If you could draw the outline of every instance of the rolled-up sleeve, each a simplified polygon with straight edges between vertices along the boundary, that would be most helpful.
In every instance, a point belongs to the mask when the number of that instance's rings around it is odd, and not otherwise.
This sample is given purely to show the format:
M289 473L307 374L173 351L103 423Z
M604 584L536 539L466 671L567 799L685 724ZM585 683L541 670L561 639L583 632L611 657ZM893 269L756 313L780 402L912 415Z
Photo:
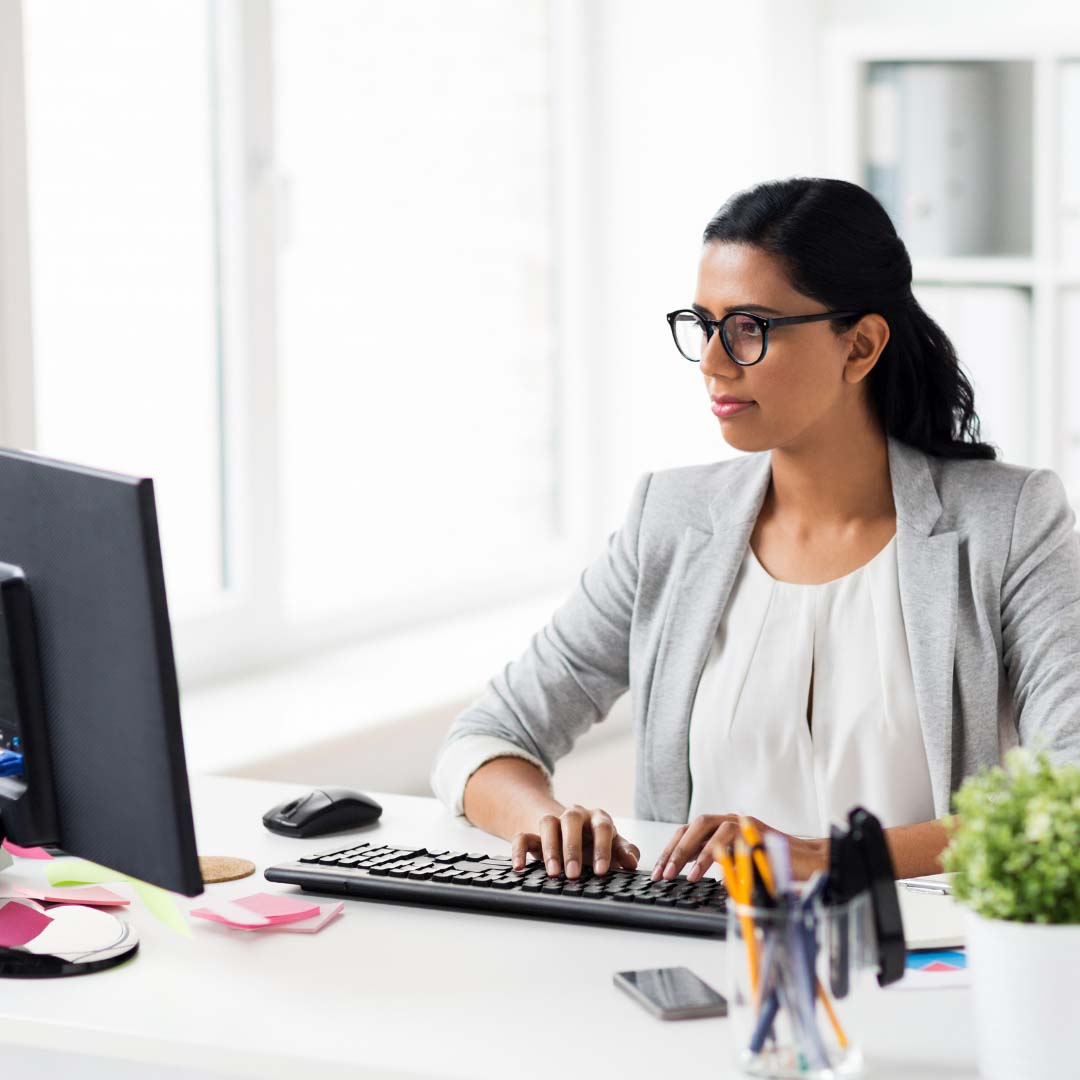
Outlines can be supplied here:
M1016 708L1020 744L1045 748L1055 760L1080 762L1080 540L1075 531L1075 516L1060 478L1050 469L1034 470L1025 481L1016 505L1011 545L1002 580L1002 630L1003 660Z
M610 535L605 551L582 572L572 593L533 637L526 651L490 679L482 696L456 717L435 757L430 776L432 790L453 814L463 815L463 795L469 777L483 764L499 756L517 756L534 763L550 783L557 760L570 751L578 737L593 724L602 720L629 685L629 639L638 581L638 542L651 473L645 473L637 480L623 524Z

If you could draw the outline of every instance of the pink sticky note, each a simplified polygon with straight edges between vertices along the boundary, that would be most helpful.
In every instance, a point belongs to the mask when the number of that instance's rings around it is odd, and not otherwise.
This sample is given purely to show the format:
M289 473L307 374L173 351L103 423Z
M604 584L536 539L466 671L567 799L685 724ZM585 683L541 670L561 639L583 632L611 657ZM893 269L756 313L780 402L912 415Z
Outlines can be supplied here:
M928 972L947 972L963 970L957 966L940 961L934 961L923 966L920 970Z
M319 915L306 919L286 923L269 925L261 928L252 928L253 932L308 933L316 933L329 923L342 914L344 904L339 902L335 905L323 907Z
M15 856L24 858L48 860L54 858L41 847L31 847L25 848L15 844L5 839L2 845L9 853Z
M16 886L13 891L18 895L52 904L70 903L92 906L129 906L130 900L102 886L91 885L75 887L44 887L39 889Z
M260 929L271 925L265 917L256 914L229 902L219 902L215 908L202 907L190 910L191 916L228 926L233 929L248 930Z
M320 905L284 894L266 893L257 893L245 897L234 899L234 903L267 919L272 923L288 922L311 917L320 913Z
M35 938L53 921L51 917L17 901L0 902L0 947L16 947L24 945Z

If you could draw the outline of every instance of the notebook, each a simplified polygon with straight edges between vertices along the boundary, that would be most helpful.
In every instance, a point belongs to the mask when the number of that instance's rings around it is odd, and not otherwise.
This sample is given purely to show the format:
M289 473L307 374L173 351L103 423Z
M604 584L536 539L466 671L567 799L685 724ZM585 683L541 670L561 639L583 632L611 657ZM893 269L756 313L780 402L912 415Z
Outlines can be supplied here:
M897 886L907 950L956 948L965 945L966 931L964 908L950 895L920 891L906 887L898 881ZM933 875L925 878L905 879L914 882L932 884L947 884L951 875Z

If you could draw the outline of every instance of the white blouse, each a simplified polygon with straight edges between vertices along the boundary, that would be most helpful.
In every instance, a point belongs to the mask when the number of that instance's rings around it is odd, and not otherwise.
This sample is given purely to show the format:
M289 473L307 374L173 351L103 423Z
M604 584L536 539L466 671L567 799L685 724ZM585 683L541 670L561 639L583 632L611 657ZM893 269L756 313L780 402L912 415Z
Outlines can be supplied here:
M843 822L853 805L865 805L886 828L935 818L928 764L918 715L900 602L895 536L870 562L841 578L815 586L776 581L764 569L748 545L698 685L690 720L689 755L692 789L689 814L747 813L793 836L827 836L831 821Z

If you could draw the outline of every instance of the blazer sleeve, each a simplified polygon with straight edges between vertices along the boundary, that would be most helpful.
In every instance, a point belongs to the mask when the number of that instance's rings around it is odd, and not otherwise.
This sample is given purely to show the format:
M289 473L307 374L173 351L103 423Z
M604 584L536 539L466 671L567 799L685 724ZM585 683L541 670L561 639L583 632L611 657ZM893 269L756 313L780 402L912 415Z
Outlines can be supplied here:
M1016 506L1010 550L1003 573L1001 601L1003 662L1015 702L1020 744L1045 748L1054 760L1080 762L1080 539L1075 531L1075 517L1060 479L1052 470L1042 469L1031 472L1023 484Z
M604 717L629 685L629 639L638 581L638 544L644 507L652 473L645 473L637 480L623 524L610 534L605 551L583 570L572 593L533 637L527 650L490 679L483 695L455 718L435 758L430 775L432 790L453 814L463 815L463 794L469 777L485 762L499 756L518 756L534 763L550 784L557 760L570 751L579 735Z

